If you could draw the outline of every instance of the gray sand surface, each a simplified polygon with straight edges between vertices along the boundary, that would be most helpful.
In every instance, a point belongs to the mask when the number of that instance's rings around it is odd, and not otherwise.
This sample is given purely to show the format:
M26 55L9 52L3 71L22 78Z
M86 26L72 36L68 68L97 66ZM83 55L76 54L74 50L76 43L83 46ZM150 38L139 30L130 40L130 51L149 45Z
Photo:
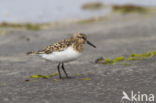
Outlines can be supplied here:
M149 14L145 15L141 14L120 15L114 14L111 18L105 21L87 24L73 24L65 26L38 31L15 30L11 30L5 35L0 35L0 103L120 103L122 96L122 91L126 91L128 94L132 91L150 94L151 93L156 95L156 56L149 59L135 61L131 61L125 62L132 65L125 66L123 62L113 65L95 64L94 61L98 58L102 56L112 58L119 56L123 56L127 57L133 53L144 53L149 51L156 50L156 14ZM88 39L98 47L95 49L87 45L86 46L84 54L78 60L71 63L65 64L66 69L71 78L57 81L54 79L58 79L58 76L53 77L48 79L30 79L30 76L39 74L46 75L58 72L57 71L57 63L52 62L48 62L35 56L27 56L25 53L29 51L41 49L52 43L57 41L72 36L70 35L75 32L83 32L88 34ZM91 80L82 80L82 78L91 78ZM27 78L31 81L26 82ZM30 41L26 39L29 37ZM129 103L127 100L125 103Z

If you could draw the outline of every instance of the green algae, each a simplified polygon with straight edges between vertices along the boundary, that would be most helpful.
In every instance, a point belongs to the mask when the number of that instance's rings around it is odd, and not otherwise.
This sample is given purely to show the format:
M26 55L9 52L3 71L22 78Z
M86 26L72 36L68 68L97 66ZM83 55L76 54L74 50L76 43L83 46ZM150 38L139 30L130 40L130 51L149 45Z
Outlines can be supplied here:
M9 28L20 29L33 30L40 30L44 28L42 27L46 24L40 24L26 23L21 24L23 23L19 24L21 23L12 23L2 22L1 24L0 22L0 27L3 28Z
M80 76L80 73L77 73L77 76Z
M4 81L2 84L1 82L1 86L6 86L6 83Z
M139 6L128 4L124 5L113 5L112 7L113 11L123 13L125 14L134 12L141 13L146 13L148 11L147 8L140 6Z
M62 79L52 79L55 81L60 81Z
M91 74L95 74L97 72L91 72Z
M93 80L90 78L80 78L83 80Z
M154 50L151 52L153 56L156 56L156 50Z
M82 6L82 9L85 10L97 10L101 9L105 7L103 3L101 2L90 2L92 3L87 3Z
M54 73L49 76L55 76L59 75L58 71L57 73Z
M39 75L41 74L37 75L32 75L31 78L40 78L49 79L50 78L58 75L58 73L54 73L50 75Z
M109 18L101 16L97 17L93 17L85 19L79 20L76 22L80 24L85 24L98 22L105 21L109 19Z
M96 61L96 63L105 64L116 64L117 62L127 60L122 56L120 56L113 59L107 58L104 59L103 57L98 58Z
M5 35L6 33L6 31L4 30L0 30L0 35Z
M113 62L110 58L106 58L105 61L106 64L112 64Z
M130 66L132 64L127 63L123 64L126 66Z
M49 76L39 75L35 75L31 76L31 78L47 78Z
M128 56L130 57L126 58L122 56L117 57L113 59L107 58L105 58L101 57L96 60L95 63L104 64L115 64L119 62L125 61L129 61L140 60L149 59L153 57L154 56L156 56L156 50L152 50L154 51L143 53L144 54L138 53L134 53ZM125 64L125 66L129 66L129 64Z
M155 51L154 53L154 51L150 52L147 52L143 54L136 54L136 53L129 55L131 56L127 59L130 60L142 60L150 58L153 56L154 56Z
M42 25L37 24L39 25L35 24L27 24L22 27L24 27L28 30L41 30L42 29Z
M114 58L112 61L112 63L118 63L116 62L127 60L122 56L121 56Z

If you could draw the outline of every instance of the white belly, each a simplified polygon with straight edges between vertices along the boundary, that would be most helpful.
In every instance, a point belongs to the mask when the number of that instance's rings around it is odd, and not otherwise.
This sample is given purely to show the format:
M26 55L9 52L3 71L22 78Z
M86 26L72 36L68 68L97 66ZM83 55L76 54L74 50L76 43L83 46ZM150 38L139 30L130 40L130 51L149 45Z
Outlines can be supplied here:
M75 51L72 47L69 47L63 51L58 52L54 52L50 54L40 54L41 57L48 60L60 62L65 62L72 61L78 58L81 54L81 53Z

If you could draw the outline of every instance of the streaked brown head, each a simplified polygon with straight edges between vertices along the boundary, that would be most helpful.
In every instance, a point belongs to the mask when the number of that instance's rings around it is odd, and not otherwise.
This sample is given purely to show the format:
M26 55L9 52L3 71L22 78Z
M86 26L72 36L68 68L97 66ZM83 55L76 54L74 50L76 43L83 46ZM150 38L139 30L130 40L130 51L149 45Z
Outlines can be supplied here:
M87 39L87 35L86 34L77 32L77 33L74 34L72 38L77 41L77 42L81 44L85 44L85 43Z
M85 44L86 43L95 48L97 47L91 43L91 42L87 40L87 35L83 33L78 32L74 34L72 38L77 41L77 42L81 44Z

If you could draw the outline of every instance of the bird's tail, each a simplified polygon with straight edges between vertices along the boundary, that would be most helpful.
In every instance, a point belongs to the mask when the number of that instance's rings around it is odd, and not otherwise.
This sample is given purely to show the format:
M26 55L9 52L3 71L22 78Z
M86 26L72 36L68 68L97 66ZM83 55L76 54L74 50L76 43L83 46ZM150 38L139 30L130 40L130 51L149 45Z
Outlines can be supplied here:
M40 54L43 52L40 50L38 51L31 51L26 53L27 55L31 55Z
M36 54L35 51L31 51L29 52L25 53L28 55Z

